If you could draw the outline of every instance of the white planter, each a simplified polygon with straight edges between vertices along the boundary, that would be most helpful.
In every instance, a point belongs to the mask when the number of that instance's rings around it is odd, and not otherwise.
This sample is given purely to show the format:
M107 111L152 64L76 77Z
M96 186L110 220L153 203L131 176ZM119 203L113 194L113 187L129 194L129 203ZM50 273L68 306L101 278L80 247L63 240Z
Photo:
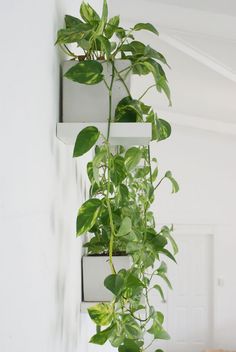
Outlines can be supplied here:
M82 260L82 264L83 292L83 301L88 302L101 302L112 301L113 297L112 293L104 287L104 282L105 278L111 274L111 269L109 263L109 256L83 256ZM131 265L131 256L113 256L113 261L115 268L117 272L122 269L129 269Z
M70 68L77 63L74 61L66 61L63 65L63 89L62 93L63 97L62 104L62 118L63 122L107 122L109 114L109 97L108 90L103 81L95 85L87 85L74 82L64 77L64 73ZM112 95L112 114L113 116L116 107L120 100L128 95L124 85L117 75L116 75L113 86ZM103 62L103 72L106 81L109 85L111 81L111 76L112 68L111 63ZM130 66L130 60L115 60L115 66L118 71L121 71ZM131 74L127 74L128 69L120 74L125 81L127 86L130 87L130 82Z

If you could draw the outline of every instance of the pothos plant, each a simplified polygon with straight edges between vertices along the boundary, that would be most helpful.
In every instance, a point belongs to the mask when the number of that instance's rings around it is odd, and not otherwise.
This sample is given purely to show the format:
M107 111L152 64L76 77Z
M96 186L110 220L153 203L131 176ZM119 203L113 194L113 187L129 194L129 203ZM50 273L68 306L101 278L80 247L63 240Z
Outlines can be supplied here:
M121 28L119 15L108 19L108 10L106 0L104 0L101 17L89 4L83 2L80 8L81 18L65 15L65 28L59 30L56 42L61 48L76 64L66 72L65 77L81 84L92 85L103 82L107 88L109 110L107 133L106 137L94 126L87 127L78 134L74 148L73 157L79 157L95 146L94 158L87 165L87 172L90 183L90 198L79 208L76 225L77 237L89 232L92 238L84 245L90 254L108 254L111 273L104 281L105 287L113 293L114 297L111 302L100 303L88 309L89 314L97 327L97 331L89 342L101 345L108 341L120 352L139 352L147 350L155 340L170 338L163 327L164 315L151 304L149 297L151 290L156 290L164 301L164 296L161 284L163 279L170 288L171 285L167 277L167 265L161 260L163 255L174 261L178 248L172 236L173 227L165 226L158 229L151 207L159 187L164 180L170 180L172 187L172 192L176 193L180 188L169 170L159 177L157 158L151 158L149 146L135 146L128 148L119 145L114 149L110 143L110 122L148 122L152 124L152 140L159 142L169 137L171 133L171 127L168 122L158 117L155 111L143 101L145 94L153 87L164 93L171 105L170 91L163 66L168 65L164 56L153 48L135 39L135 32L145 29L157 36L158 30L150 23L139 23L129 29ZM124 70L141 76L151 74L154 80L154 84L146 88L140 98L133 97L120 72L116 68L115 59L125 59L130 61L130 66ZM112 103L113 85L116 78L122 82L128 94L118 104L113 115ZM113 262L113 255L123 253L131 256L132 262L130 268L117 271ZM105 79L101 62L105 60L111 65L111 79L108 84ZM145 345L145 334L150 334L153 338L149 346ZM158 278L158 284L153 284L154 277ZM171 252L168 248L169 243L173 247Z

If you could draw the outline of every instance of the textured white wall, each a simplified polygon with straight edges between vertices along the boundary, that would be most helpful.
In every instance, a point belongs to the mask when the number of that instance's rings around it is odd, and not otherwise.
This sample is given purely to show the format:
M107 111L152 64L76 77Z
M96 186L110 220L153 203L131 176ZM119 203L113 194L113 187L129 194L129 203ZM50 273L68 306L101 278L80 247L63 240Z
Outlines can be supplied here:
M85 185L83 169L86 160L78 160L77 183L76 187L76 165L71 156L73 151L55 138L56 124L59 118L59 61L58 49L54 47L56 31L62 24L64 12L78 13L80 2L71 0L63 1L46 0L36 1L25 0L21 1L10 0L1 4L0 26L4 37L2 43L0 93L1 106L0 153L0 280L0 352L31 352L74 351L78 350L80 297L80 271L81 239L75 239L75 221L77 209L83 198Z

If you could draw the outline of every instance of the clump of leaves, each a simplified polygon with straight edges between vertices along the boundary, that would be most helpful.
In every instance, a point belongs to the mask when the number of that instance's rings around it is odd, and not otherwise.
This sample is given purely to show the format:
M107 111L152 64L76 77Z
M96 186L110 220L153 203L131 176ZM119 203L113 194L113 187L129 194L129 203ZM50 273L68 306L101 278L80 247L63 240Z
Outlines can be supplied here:
M156 87L157 91L165 94L171 104L170 92L165 72L163 67L168 65L164 56L153 48L135 39L135 33L143 29L158 37L158 30L151 23L139 23L129 29L121 28L119 15L108 19L108 10L106 0L104 0L101 17L89 4L83 2L80 8L81 18L65 15L65 28L59 30L56 42L68 56L75 60L75 65L66 72L65 77L80 84L93 85L103 82L107 88L109 105L109 115L107 136L103 136L95 126L86 127L77 136L73 156L78 158L95 146L95 155L87 165L87 174L90 181L90 198L79 208L76 225L76 235L80 236L89 232L92 238L84 245L90 254L108 254L111 273L105 280L104 285L115 296L111 302L98 304L88 309L91 318L97 326L97 332L89 342L101 345L108 341L121 352L143 352L147 347L144 343L144 334L151 334L152 341L170 338L163 326L164 320L163 314L150 304L150 291L154 290L165 300L161 282L165 282L171 289L171 284L167 275L167 264L162 260L163 256L175 262L178 247L172 235L173 227L164 226L157 231L156 220L151 207L158 189L164 181L171 182L172 193L178 192L179 187L170 170L160 177L156 158L151 158L150 148L133 146L128 149L118 145L114 153L109 141L110 122L147 122L152 124L152 140L159 142L168 138L171 134L171 127L169 123L158 116L151 106L146 105L142 100L150 88ZM153 76L154 84L147 88L141 96L137 98L132 96L123 76L130 72L141 76L149 74ZM112 116L112 104L113 84L115 79L119 79L123 83L128 95L117 104ZM130 268L117 271L113 263L113 255L119 252L132 256L132 264ZM107 60L112 68L111 83L106 82L103 72L103 66L100 60ZM123 73L118 71L115 64L116 59L128 59L130 63ZM75 46L80 52L72 51ZM155 277L158 283L153 283Z
M70 15L65 15L65 28L60 29L57 34L57 38L56 42L60 47L71 59L76 61L75 65L64 75L76 82L86 84L95 84L104 81L103 68L99 60L104 60L112 62L116 59L125 59L130 61L130 65L125 70L125 75L131 72L138 75L143 75L152 74L155 83L147 89L155 86L159 93L163 91L171 105L170 90L163 66L169 66L164 55L147 45L135 39L136 32L143 31L148 31L157 36L159 34L156 28L150 23L138 23L134 27L127 29L120 26L120 19L118 15L108 19L108 9L106 0L103 3L102 15L100 17L97 13L90 5L84 2L81 4L80 11L81 19ZM122 112L133 110L136 115L132 117L137 121L142 117L138 115L143 112L139 100L134 101L131 97L130 92L127 90L127 99L124 99L117 113L116 120L121 120L120 108L122 107ZM122 80L121 72L116 72L116 75Z

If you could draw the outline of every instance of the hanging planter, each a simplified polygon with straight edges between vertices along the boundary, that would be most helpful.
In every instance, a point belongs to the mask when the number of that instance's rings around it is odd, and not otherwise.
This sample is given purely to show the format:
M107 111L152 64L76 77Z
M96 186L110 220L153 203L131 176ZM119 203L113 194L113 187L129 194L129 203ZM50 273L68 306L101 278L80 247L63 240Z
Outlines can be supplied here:
M82 256L82 276L83 284L82 282L83 292L83 302L108 302L112 301L113 297L112 293L104 287L104 282L106 278L110 273L109 256L101 255L97 256L95 255L91 256ZM118 271L122 269L129 269L131 265L131 257L126 255L118 255L120 256L113 255L113 262L115 267Z
M63 122L108 122L109 110L107 85L110 86L112 77L112 63L105 61L101 61L103 80L97 84L77 84L79 82L68 79L67 76L70 76L71 72L76 71L76 64L78 67L78 61L66 61L63 65L63 87L62 94L63 98L62 103L62 118ZM115 69L114 74L114 81L112 89L112 114L114 117L115 108L120 101L127 96L127 91L126 87L130 90L130 81L131 77L130 64L130 60L115 60L114 65ZM84 65L86 65L86 62L79 62L79 70Z

